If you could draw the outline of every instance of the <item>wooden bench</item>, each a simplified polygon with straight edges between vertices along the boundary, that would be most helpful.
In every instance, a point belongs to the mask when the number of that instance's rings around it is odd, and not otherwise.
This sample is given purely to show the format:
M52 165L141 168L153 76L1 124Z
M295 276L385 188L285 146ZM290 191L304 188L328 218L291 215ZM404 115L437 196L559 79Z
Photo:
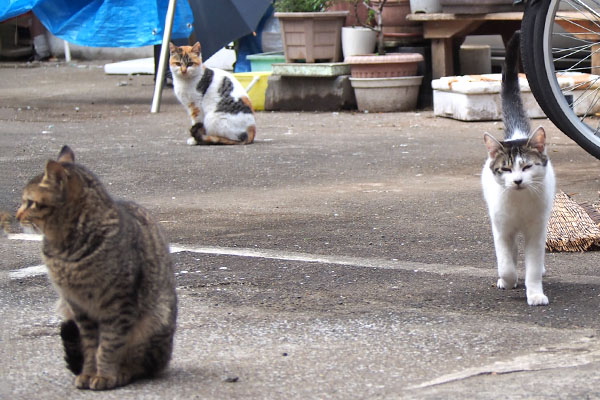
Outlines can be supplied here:
M505 44L514 32L520 28L523 12L502 12L500 13L478 14L449 14L445 13L425 14L409 14L406 20L423 22L423 38L431 40L432 55L431 59L433 80L440 77L454 75L454 52L455 46L460 46L466 35L500 34Z

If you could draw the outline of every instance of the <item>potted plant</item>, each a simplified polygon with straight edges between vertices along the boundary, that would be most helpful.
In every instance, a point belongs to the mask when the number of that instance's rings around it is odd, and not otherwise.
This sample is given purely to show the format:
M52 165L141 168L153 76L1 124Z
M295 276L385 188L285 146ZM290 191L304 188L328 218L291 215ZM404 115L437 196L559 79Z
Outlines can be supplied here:
M384 22L383 13L388 0L381 0L376 3L369 0L358 0L363 2L370 11L371 23L363 22L363 26L374 30L377 34L377 54L347 56L344 61L351 66L351 83L354 90L359 110L380 111L402 111L416 108L419 88L422 81L422 76L416 76L418 64L424 60L423 55L416 53L397 53L385 54L384 29Z
M274 15L279 18L286 62L294 62L303 61L310 63L322 61L335 62L341 61L341 29L349 11L326 11L332 0L275 0L274 6L276 11Z
M370 26L366 27L362 25L370 20L369 15L369 11L362 0L334 0L333 4L329 6L328 10L345 10L349 12L346 22L341 31L342 50L344 58L349 56L356 55L369 54L374 52L377 39L377 32Z

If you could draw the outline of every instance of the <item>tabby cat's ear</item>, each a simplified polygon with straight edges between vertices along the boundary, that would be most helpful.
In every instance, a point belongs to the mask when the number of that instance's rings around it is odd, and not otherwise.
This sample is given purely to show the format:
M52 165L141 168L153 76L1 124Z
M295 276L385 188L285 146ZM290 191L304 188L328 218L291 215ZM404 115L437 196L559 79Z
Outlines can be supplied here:
M174 43L170 42L169 41L169 45L170 53L172 54L176 52L177 51L177 47Z
M503 147L501 143L488 133L484 133L484 141L490 157L495 157L498 152L499 151L503 149Z
M65 170L62 164L56 161L48 160L46 164L44 175L41 182L39 186L51 188L56 187L60 187L61 183L66 179L67 175Z
M199 42L196 42L193 46L191 51L199 56L201 51L201 46Z
M540 153L544 153L545 147L546 136L544 128L540 125L532 134L529 139L528 144L528 146L534 148L540 152Z
M74 153L70 148L69 146L65 145L64 145L59 153L58 158L58 162L69 163L74 163L75 159L75 157Z

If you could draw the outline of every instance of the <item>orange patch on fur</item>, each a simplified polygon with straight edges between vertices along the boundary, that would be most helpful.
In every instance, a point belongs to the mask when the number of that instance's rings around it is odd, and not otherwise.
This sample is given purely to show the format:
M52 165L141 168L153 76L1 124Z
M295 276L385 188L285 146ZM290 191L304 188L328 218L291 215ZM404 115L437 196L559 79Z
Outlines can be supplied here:
M251 102L249 98L245 96L241 97L242 102L248 106L252 111L254 114L254 109Z
M248 138L245 143L249 144L253 143L255 137L256 131L256 126L254 125L252 125L248 127L246 131L247 132Z
M188 104L188 107L191 111L191 116L195 121L198 116L200 112L199 108L197 108L193 102L192 102Z

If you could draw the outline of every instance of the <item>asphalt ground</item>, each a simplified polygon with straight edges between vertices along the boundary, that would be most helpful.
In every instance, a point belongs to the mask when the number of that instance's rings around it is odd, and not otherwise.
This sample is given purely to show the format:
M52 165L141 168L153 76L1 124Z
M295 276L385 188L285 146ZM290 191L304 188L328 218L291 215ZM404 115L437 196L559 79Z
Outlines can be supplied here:
M409 399L570 399L599 398L600 329L600 252L547 254L544 287L551 304L545 307L528 307L522 282L516 290L497 290L494 249L479 180L485 156L484 131L501 136L500 122L467 123L434 117L431 111L379 114L257 112L257 142L247 146L186 146L188 119L169 88L165 90L160 114L149 113L153 89L152 76L106 76L99 63L28 65L0 63L0 209L7 217L15 214L23 187L65 143L73 148L78 161L97 173L114 197L134 200L148 208L160 222L173 249L180 307L174 354L169 368L157 379L140 381L113 391L98 393L77 390L64 364L54 306L56 296L45 273L36 236L24 235L14 221L7 220L0 244L0 398L13 399L141 399ZM547 129L549 154L556 170L558 187L578 201L598 201L600 164L545 120L536 120Z

